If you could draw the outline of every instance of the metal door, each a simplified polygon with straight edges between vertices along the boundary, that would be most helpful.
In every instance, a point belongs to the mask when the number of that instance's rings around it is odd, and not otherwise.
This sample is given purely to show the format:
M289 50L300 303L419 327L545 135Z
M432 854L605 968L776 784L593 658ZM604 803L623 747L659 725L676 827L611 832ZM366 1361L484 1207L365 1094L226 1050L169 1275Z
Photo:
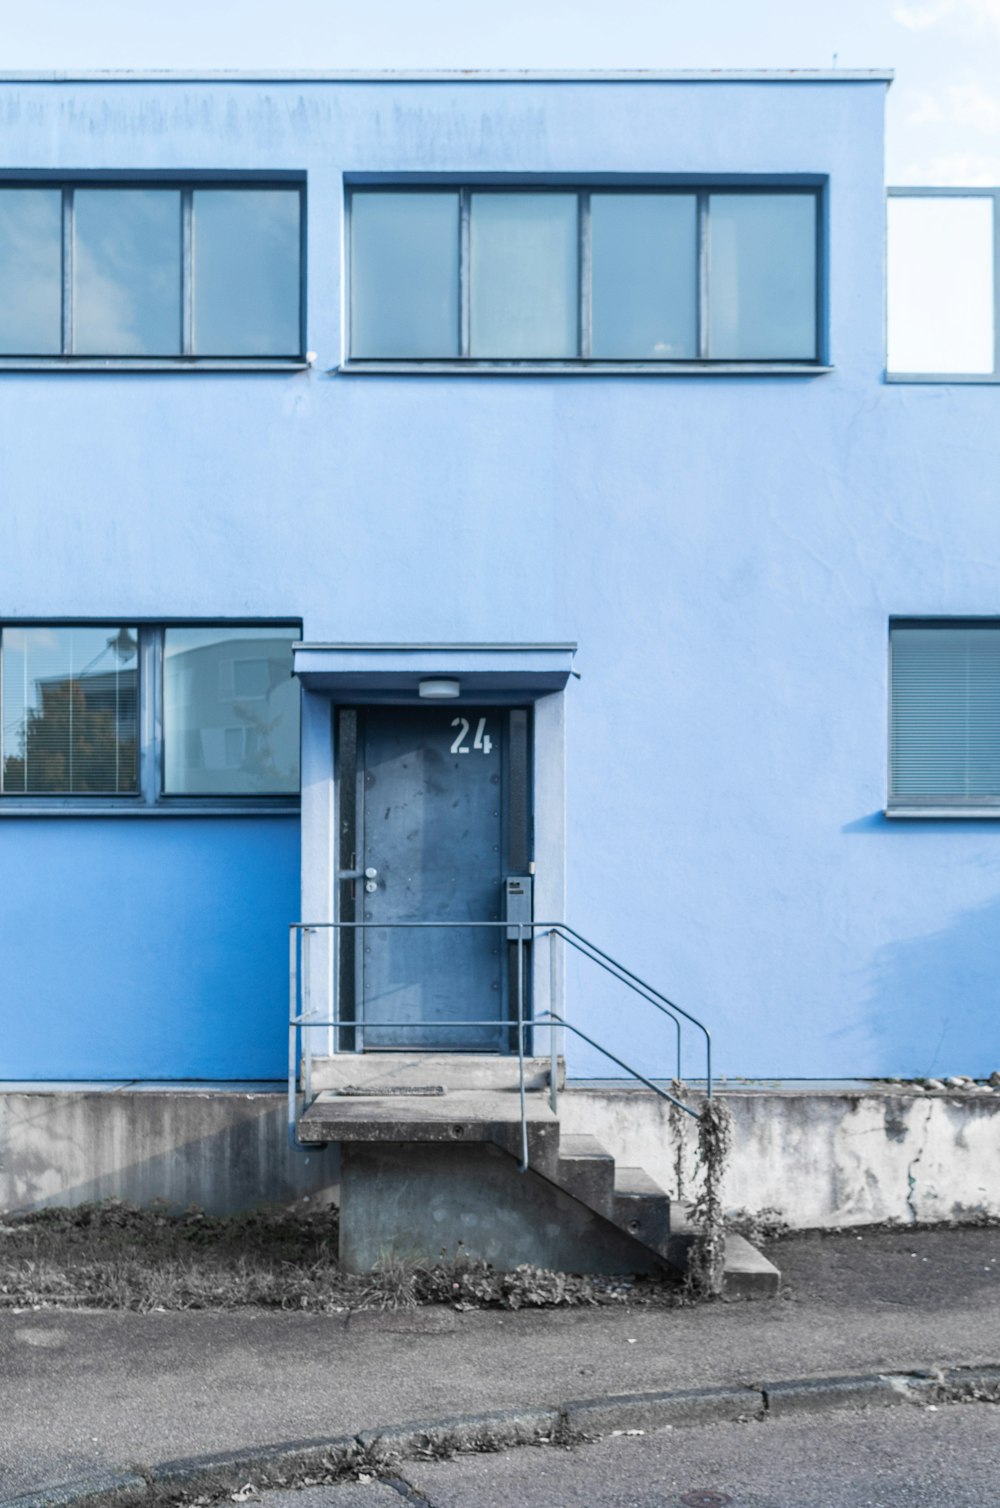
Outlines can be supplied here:
M355 968L359 1045L367 1049L433 1049L455 1051L499 1051L508 1049L507 944L502 928L482 927L389 928L378 924L392 922L456 923L499 921L508 859L508 769L510 712L506 709L454 707L369 708L359 715L357 746L358 805L356 918L372 925L356 935ZM487 1023L475 1026L450 1025L465 1021Z

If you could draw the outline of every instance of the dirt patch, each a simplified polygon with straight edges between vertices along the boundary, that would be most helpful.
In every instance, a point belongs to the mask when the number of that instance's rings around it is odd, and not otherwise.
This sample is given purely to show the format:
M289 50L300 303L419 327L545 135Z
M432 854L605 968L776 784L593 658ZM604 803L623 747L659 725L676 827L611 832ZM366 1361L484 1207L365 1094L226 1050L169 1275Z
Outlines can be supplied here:
M4 1217L0 1223L0 1311L45 1307L114 1309L135 1311L256 1308L322 1313L446 1304L454 1308L549 1308L627 1303L670 1305L682 1301L676 1282L631 1276L599 1277L551 1272L526 1266L507 1272L463 1258L426 1267L387 1257L370 1275L345 1274L338 1263L338 1216L334 1207L265 1210L241 1216L214 1217L194 1208L178 1214L161 1207L141 1209L115 1199L97 1204Z

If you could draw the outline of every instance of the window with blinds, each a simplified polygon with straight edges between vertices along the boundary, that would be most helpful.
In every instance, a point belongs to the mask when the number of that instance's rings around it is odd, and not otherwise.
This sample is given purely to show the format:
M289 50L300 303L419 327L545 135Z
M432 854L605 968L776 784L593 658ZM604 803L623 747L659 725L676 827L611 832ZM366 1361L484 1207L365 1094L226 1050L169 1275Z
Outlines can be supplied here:
M299 792L300 698L293 670L293 645L301 636L301 623L110 624L0 624L0 811L77 808L206 810L212 804L226 811L243 802L248 810L293 807Z
M974 620L947 622L895 622L891 627L891 704L889 800L891 805L980 806L1000 803L1000 621Z
M134 626L54 627L5 628L2 635L3 715L2 789L13 794L122 795L138 791L138 632Z

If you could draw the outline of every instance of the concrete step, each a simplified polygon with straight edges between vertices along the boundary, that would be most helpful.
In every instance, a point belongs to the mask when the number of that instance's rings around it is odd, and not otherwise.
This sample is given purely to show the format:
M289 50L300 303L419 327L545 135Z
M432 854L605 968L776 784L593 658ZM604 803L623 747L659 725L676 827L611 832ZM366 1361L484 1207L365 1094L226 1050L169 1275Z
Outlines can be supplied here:
M670 1233L670 1196L643 1169L636 1167L616 1167L611 1219L624 1232L662 1256L667 1256Z
M613 1218L615 1167L614 1158L595 1137L588 1135L560 1135L558 1163L554 1180L562 1189L594 1212L608 1219Z
M335 1142L438 1143L492 1142L518 1158L521 1154L521 1114L519 1093L511 1090L450 1090L441 1095L397 1094L382 1096L354 1096L329 1090L320 1092L299 1120L299 1140L317 1145ZM529 1160L539 1171L554 1170L558 1156L559 1127L546 1098L535 1093L525 1102Z
M730 1298L754 1298L773 1297L780 1291L781 1271L761 1252L742 1236L730 1231L725 1237L725 1262L723 1280L723 1295ZM687 1211L675 1204L672 1227L666 1250L669 1263L682 1273L687 1270L690 1247L694 1237L694 1230Z
M516 1088L444 1088L427 1069L428 1058L420 1059L417 1079L414 1056L407 1054L401 1080L388 1086L375 1079L321 1091L299 1120L299 1139L305 1143L385 1144L400 1147L416 1144L492 1144L519 1161L522 1154L521 1103ZM683 1207L671 1207L671 1196L640 1167L617 1166L614 1158L597 1138L589 1135L562 1135L545 1093L534 1091L525 1098L529 1169L678 1272L686 1271L694 1231ZM732 1234L727 1237L724 1293L728 1296L767 1296L779 1291L779 1270L743 1238ZM466 1206L458 1189L459 1209Z
M447 1090L500 1090L517 1088L519 1075L517 1055L389 1051L382 1052L346 1053L312 1059L312 1082L314 1090L377 1086L387 1088L440 1086ZM548 1056L525 1058L525 1083L528 1090L540 1090L549 1088L551 1061ZM565 1083L565 1062L558 1059L559 1087Z

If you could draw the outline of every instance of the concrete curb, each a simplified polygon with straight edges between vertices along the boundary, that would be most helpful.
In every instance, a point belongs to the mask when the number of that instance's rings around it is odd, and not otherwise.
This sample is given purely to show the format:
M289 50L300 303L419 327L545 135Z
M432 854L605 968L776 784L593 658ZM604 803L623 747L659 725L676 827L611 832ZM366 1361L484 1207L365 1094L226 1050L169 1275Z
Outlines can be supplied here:
M325 1471L354 1456L425 1460L445 1451L471 1453L553 1441L557 1443L621 1432L650 1430L826 1410L984 1398L1000 1401L1000 1364L817 1378L803 1378L732 1386L614 1395L534 1408L492 1411L427 1421L410 1421L363 1431L356 1435L283 1442L238 1451L178 1459L119 1473L103 1472L0 1501L0 1508L112 1508L116 1501L138 1505L159 1500L172 1491L194 1495L229 1493L251 1481L262 1487L279 1485L297 1472Z

